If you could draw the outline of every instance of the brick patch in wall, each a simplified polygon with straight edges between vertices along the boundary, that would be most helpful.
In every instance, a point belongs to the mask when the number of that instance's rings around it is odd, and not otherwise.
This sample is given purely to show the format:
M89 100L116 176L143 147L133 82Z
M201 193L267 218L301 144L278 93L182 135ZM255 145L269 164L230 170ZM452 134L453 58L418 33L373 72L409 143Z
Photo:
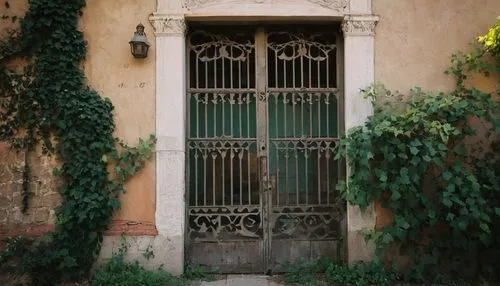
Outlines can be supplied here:
M158 235L158 231L153 223L139 222L130 221L126 220L114 220L110 228L103 234L106 236L118 236L122 235L137 236L154 236Z
M104 236L118 236L122 235L133 236L156 236L158 233L154 224L150 223L138 222L123 220L116 220L112 222L111 228L104 232ZM0 226L0 239L7 238L5 237L20 236L35 237L43 235L43 234L54 230L54 225L50 224L29 224L27 225L20 225L15 227L7 228Z
M54 230L54 225L50 224L41 224L39 225L29 224L27 225L21 225L17 227L13 228L6 229L6 228L0 226L0 239L7 238L5 237L20 236L35 237Z

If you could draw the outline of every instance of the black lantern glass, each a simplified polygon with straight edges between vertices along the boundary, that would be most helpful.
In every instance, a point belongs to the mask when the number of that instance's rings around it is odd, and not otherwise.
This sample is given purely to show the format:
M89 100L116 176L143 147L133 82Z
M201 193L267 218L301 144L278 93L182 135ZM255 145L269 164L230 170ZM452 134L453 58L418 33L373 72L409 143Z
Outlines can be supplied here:
M150 44L148 43L146 35L144 31L144 26L140 23L136 28L136 32L135 32L133 37L130 41L129 43L131 48L131 52L134 57L137 58L146 58L148 53L148 50L150 46Z

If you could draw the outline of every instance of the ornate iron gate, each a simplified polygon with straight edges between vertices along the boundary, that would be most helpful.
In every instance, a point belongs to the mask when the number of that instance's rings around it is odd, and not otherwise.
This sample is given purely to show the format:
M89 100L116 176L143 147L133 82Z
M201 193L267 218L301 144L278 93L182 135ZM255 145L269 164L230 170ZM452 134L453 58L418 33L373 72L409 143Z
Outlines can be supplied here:
M275 29L225 29L231 32L214 32L209 29L195 31L189 34L187 44L188 60L187 189L187 231L186 252L189 263L207 265L227 273L279 271L280 264L302 257L311 259L328 256L336 260L342 259L343 251L345 205L336 192L335 185L343 175L343 165L333 159L338 146L338 135L342 126L342 103L339 89L341 78L338 71L341 64L340 38L335 33L315 32L313 27L308 27L307 31Z

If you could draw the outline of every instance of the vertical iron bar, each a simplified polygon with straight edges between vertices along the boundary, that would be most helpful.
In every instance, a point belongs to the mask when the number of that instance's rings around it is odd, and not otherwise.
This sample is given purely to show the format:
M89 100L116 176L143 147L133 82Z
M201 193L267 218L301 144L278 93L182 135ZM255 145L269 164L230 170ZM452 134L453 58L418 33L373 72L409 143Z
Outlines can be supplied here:
M312 116L313 112L313 97L312 93L308 93L307 96L308 96L309 108L309 125L310 130L309 131L311 139L313 136L313 120Z
M295 98L296 94L294 93L292 93L292 108L293 126L293 137L296 138L296 111L295 113L296 105L296 100Z
M225 146L222 146L221 161L222 159L222 205L225 205L225 158L227 154L225 148Z
M251 147L251 143L248 148L247 156L247 160L248 168L247 167L248 175L248 183L249 181L248 188L248 192L249 204L251 204L251 177L251 170L250 172L251 164L251 159L250 155ZM249 117L250 109L250 103L252 95L251 93L247 93L247 113L246 111L247 119L247 138L250 138L250 115Z
M246 88L251 88L250 81L250 55L247 59L246 65L247 67L247 84Z
M309 82L309 86L311 89L312 85L312 62L311 58L308 59L309 65L309 80L308 84Z
M293 45L292 50L293 48L292 55L293 55L292 57L292 87L294 88L296 87L295 70L296 72L295 62L295 58L293 58L293 56L294 56L296 51L295 50L295 45Z
M318 129L317 137L321 137L321 99L323 94L320 92L318 92L317 95L318 115L317 113Z
M225 109L226 103L225 98L227 94L223 94L221 97L222 111L222 136L224 136L226 135L225 130L225 125L226 121L225 114ZM226 88L225 79L225 58L221 56L222 74L222 88L224 89Z
M322 62L318 60L317 63L317 87L320 88L321 88L321 76L320 67Z
M196 94L195 101L196 99L196 138L199 138L199 121L200 123L199 116L199 94ZM200 55L196 54L196 84L196 88L199 88L199 56Z
M227 94L220 94L221 101L222 117L222 136L224 136L226 135L225 130L225 124L226 120L225 113L225 108L226 102L225 98Z
M233 132L233 114L234 98L235 94L231 92L229 100L230 112L230 136L233 136L233 138L235 134Z
M208 154L207 153L207 146L205 146L204 163L204 206L208 205L207 204L207 162L206 162ZM209 98L208 93L205 93L205 137L208 137L208 106Z
M279 161L279 141L276 141L275 146L276 160L275 165L276 163L276 167L275 167L277 172L276 177L277 182L276 183L276 192L277 192L276 196L277 200L276 204L279 205L280 189L279 180L278 182L280 168ZM279 136L279 127L278 123L279 119L278 116L278 111L279 93L275 93L274 95L275 103L275 133L274 135L277 139Z
M239 163L239 178L238 176L239 182L240 196L240 200L239 204L242 205L243 205L243 179L242 170L243 148L244 147L240 146L239 145L240 149L238 153ZM242 145L245 143L239 143Z
M284 116L283 121L284 129L284 133L283 137L286 138L288 137L287 126L287 97L288 93L286 92L284 92L283 95L283 104Z
M278 107L279 97L279 93L275 93L274 95L275 101L275 128L276 126L275 133L276 133L275 136L278 137L279 137L279 129L278 120L279 122L278 113Z
M288 87L287 86L287 73L286 64L286 60L283 60L283 72L284 84L284 88Z
M318 146L317 144L317 164L318 182L317 180L318 188L318 204L321 205L321 178L320 165L321 153L320 146L321 142L317 142Z
M251 93L247 93L247 138L250 138L250 127L251 129L250 120L250 102L252 95Z
M213 200L212 205L216 206L216 196L215 192L216 188L216 175L215 168L216 164L215 163L216 159L216 155L211 155L212 159L212 176L213 174L212 183L213 187L212 194Z
M234 193L234 185L233 178L234 170L233 166L234 152L233 148L231 148L230 157L230 182L231 188L230 186L231 194L231 205L234 205L234 197L233 199Z
M302 54L300 58L301 62L301 69L302 69L300 74L301 76L301 86L303 89L304 85L304 70L305 72L304 63L304 59Z
M247 151L247 168L248 182L247 186L248 190L248 205L250 205L252 204L251 197L251 174L250 170L251 166L250 161L250 153L251 143L249 143Z
M277 53L278 52L274 51L273 54L275 61L275 87L279 88L278 71L278 60Z
M222 75L222 88L224 89L226 88L225 79L225 58L221 56L221 60L222 72L221 77Z
M290 201L289 184L289 168L288 164L289 160L288 161L289 156L288 151L289 146L288 145L289 143L285 141L287 143L285 143L286 145L284 149L285 153L285 185L286 201L286 205L290 205Z
M326 112L326 137L328 137L330 136L330 132L329 127L330 129L329 118L329 108L331 103L332 105L331 98L331 93L327 93L325 98Z
M304 130L304 95L302 92L300 96L301 98L301 137L304 137L306 134Z
M209 137L208 132L208 111L209 97L208 93L205 93L205 103L204 101L205 107L205 132L204 136L205 138Z
M279 155L279 142L274 141L275 154L276 158L275 159L276 176L275 181L276 179L275 187L276 197L276 201L275 205L279 206L280 204L280 189L281 187L279 177L280 177L280 173L279 162L280 162Z
M199 110L200 101L199 99L200 95L201 94L197 93L195 98L196 102L196 138L200 138L199 131L199 126L200 120L199 115L200 117Z
M238 61L238 86L241 90L242 86L242 74L241 61Z
M233 61L232 63L231 59L228 59L230 66L230 87L232 90L233 86ZM230 53L230 57L233 58L233 48L231 45Z
M295 146L295 163L296 171L295 169L296 179L296 205L298 205L300 204L299 195L299 176L298 159L298 146Z
M326 170L327 188L327 203L329 206L330 202L330 184L329 179L330 175L329 166L330 156L325 155L326 166ZM326 150L327 154L329 154L330 150L329 151L330 145L328 145L328 147Z
M214 93L213 96L213 102L212 100L213 106L213 122L214 130L213 137L217 137L217 102L218 94Z
M327 54L326 61L326 88L329 88L330 86L329 70L329 58Z
M239 126L238 137L243 138L242 129L242 115L241 117L242 111L242 94L240 93L237 95L239 96L238 101L238 107L239 113L238 111L239 119Z
M309 156L307 152L308 152L308 147L306 142L306 145L304 147L305 165L305 177L306 189L305 194L306 192L306 197L310 196L309 195L309 191L308 168L308 156Z
M208 156L206 146L205 147L204 154L203 159L204 157L204 170L203 168L204 174L204 206L207 206L207 158Z
M215 49L214 52L214 59L215 57L214 64L214 71L213 75L214 81L214 89L217 89L217 49Z
M204 63L205 67L205 87L208 88L210 87L208 83L208 61Z
M198 206L199 202L198 195L199 190L198 181L198 169L199 171L198 164L198 150L194 149L195 153L195 197L196 203L195 201L195 206Z

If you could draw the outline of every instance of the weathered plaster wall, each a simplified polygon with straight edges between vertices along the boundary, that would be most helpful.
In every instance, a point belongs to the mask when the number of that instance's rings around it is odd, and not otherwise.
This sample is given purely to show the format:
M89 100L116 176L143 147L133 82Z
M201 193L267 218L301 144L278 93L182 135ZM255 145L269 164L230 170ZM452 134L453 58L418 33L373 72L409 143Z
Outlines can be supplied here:
M470 44L478 36L485 33L489 27L493 25L500 14L500 1L496 0L401 0L374 0L373 5L374 13L381 17L376 29L375 46L375 80L386 85L389 89L398 90L403 93L413 87L418 86L429 91L443 91L451 89L455 83L452 78L443 73L450 65L451 55L459 51L468 52L471 48ZM471 77L470 83L486 91L492 91L499 87L495 79L478 76ZM391 222L392 216L377 204L377 228L381 228Z
M414 86L419 86L429 90L443 90L451 88L454 80L442 73L450 64L450 56L459 51L467 51L471 42L479 35L483 34L491 26L495 23L496 17L500 15L500 1L496 0L397 0L373 0L374 13L380 15L380 21L376 27L375 48L375 80L384 83L388 88L405 91Z
M135 145L140 137L146 137L155 131L155 38L148 22L148 15L156 10L156 0L110 1L88 0L83 16L80 21L80 26L88 43L88 57L83 64L89 85L98 91L100 95L111 99L115 107L116 136L121 137L127 144ZM55 220L53 209L60 201L57 192L57 181L52 175L52 170L57 164L54 158L48 158L36 153L29 158L33 168L32 179L32 195L28 212L25 216L21 212L22 171L24 159L23 154L16 154L8 150L5 145L0 145L0 236L19 233L37 234L50 229ZM127 193L122 196L122 209L115 215L113 226L107 234L118 235L124 232L134 235L156 234L154 225L155 203L155 174L154 161L150 161L144 170L135 176L127 185ZM148 58L143 60L132 58L128 43L139 22L143 23L152 46ZM26 8L26 1L8 0L9 8L4 5L5 0L0 3L0 15L23 15ZM17 27L9 20L0 20L0 30Z
M115 119L117 130L116 135L129 144L136 144L139 137L146 137L155 131L155 38L148 22L148 16L156 10L156 0L128 0L110 1L88 0L81 22L82 29L88 42L88 55L85 64L85 72L89 81L89 85L98 91L102 96L110 98L115 107ZM122 209L115 215L115 220L121 220L125 224L139 222L150 226L154 225L155 203L155 173L154 162L150 161L142 172L133 177L127 186L128 192L122 196ZM144 59L136 59L131 55L128 42L131 38L136 27L139 23L143 24L151 46L148 58Z

